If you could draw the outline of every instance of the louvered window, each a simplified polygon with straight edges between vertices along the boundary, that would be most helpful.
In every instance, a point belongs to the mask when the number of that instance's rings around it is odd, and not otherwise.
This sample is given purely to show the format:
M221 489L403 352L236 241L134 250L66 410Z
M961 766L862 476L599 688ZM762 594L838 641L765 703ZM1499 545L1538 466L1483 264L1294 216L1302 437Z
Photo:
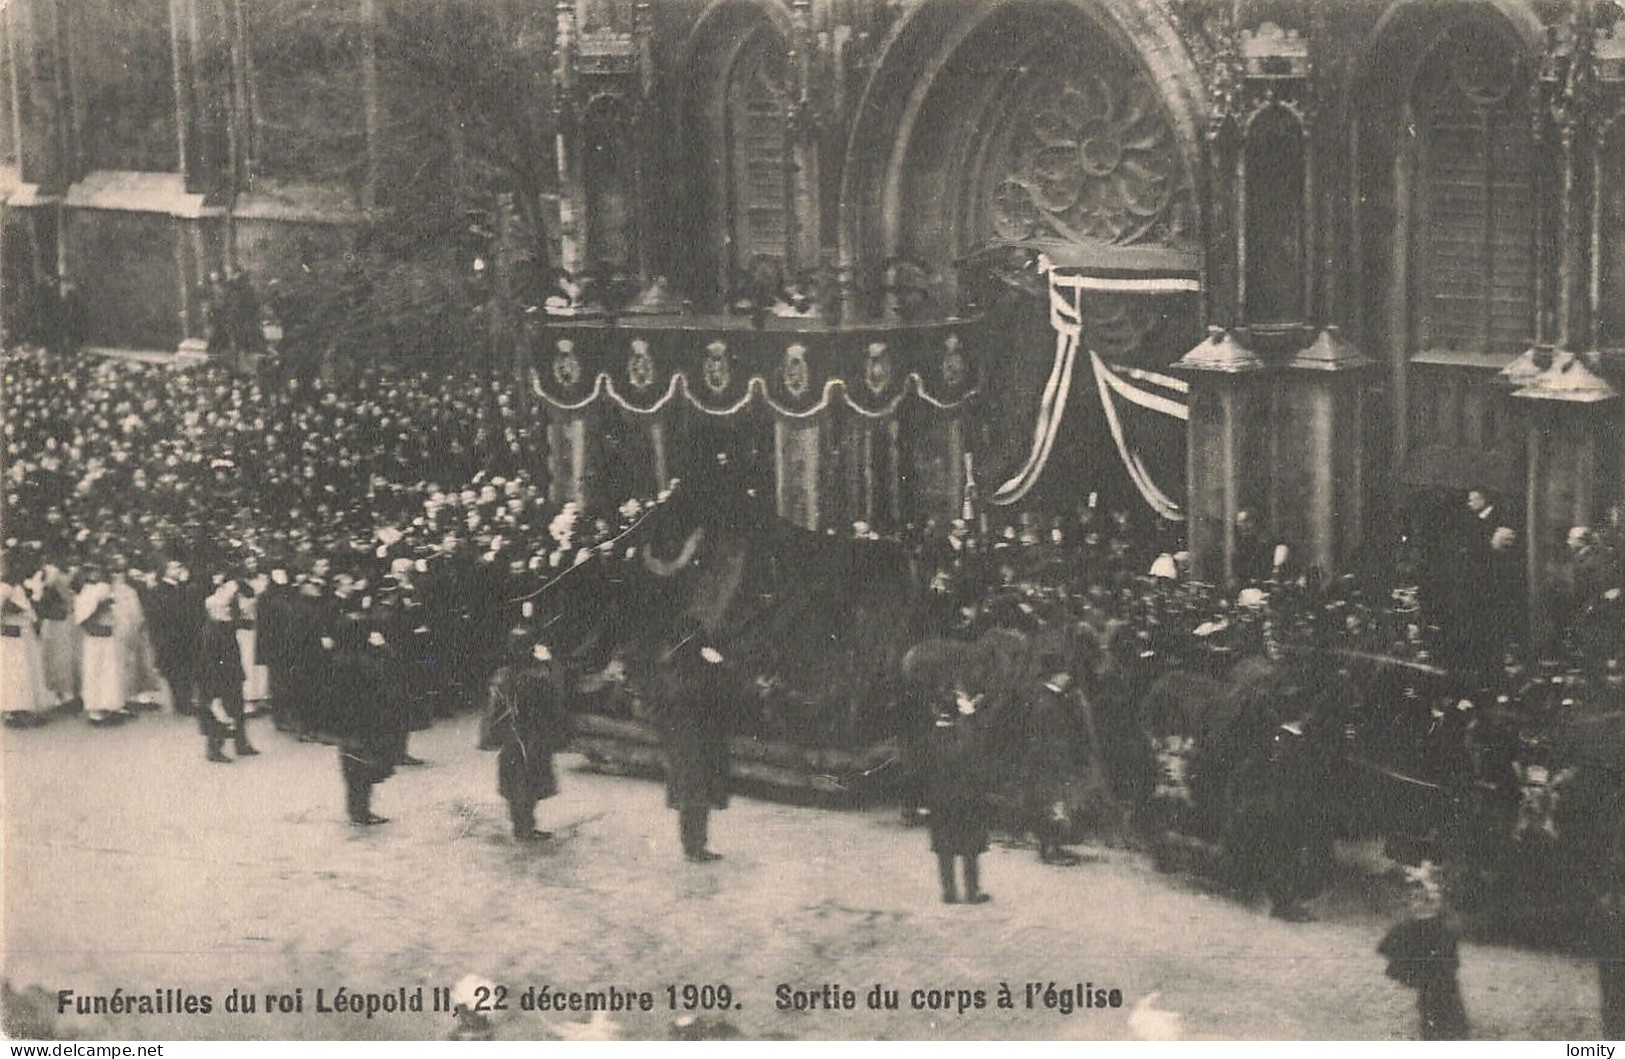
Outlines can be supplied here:
M771 34L761 30L743 51L731 78L729 106L733 180L732 223L735 246L735 267L742 270L765 258L783 267L787 260L790 221L787 110L782 43Z
M1428 55L1413 86L1412 107L1421 141L1421 159L1415 188L1418 248L1416 281L1417 341L1430 352L1513 353L1525 348L1531 339L1534 307L1534 151L1518 64L1508 43L1488 27L1456 25Z

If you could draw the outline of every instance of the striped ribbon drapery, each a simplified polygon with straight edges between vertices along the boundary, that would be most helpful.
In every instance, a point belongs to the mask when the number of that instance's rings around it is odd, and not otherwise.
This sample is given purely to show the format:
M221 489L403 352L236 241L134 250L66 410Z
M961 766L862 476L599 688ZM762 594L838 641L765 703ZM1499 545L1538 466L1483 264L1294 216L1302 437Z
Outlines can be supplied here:
M1040 478L1050 456L1066 410L1083 329L1082 292L1158 294L1200 292L1200 282L1194 278L1175 276L1149 277L1115 277L1081 274L1061 274L1051 267L1048 271L1051 323L1056 333L1055 355L1035 426L1032 446L1025 465L992 495L992 502L1002 505L1014 504L1027 495ZM1136 368L1112 369L1092 350L1087 350L1102 404L1117 450L1130 477L1146 502L1164 518L1181 521L1184 516L1178 504L1156 485L1139 454L1131 450L1124 433L1116 402L1118 396L1140 407L1183 420L1189 418L1187 383L1160 373Z

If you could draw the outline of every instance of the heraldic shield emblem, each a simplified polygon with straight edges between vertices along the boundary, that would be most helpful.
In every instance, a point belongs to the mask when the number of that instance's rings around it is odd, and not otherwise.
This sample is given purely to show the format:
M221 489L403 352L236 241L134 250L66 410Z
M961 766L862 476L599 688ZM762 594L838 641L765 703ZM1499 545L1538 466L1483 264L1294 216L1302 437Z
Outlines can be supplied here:
M711 393L719 396L727 390L731 382L731 371L726 344L718 340L707 345L702 367L704 384Z
M869 343L865 377L866 385L872 394L878 396L890 386L893 376L891 357L886 344L882 342Z
M656 365L647 341L640 338L632 340L631 351L627 365L628 380L632 388L640 393L645 392L655 383Z
M949 333L944 344L944 351L940 363L940 373L944 385L950 389L957 389L965 383L968 373L968 365L957 334Z
M800 343L789 346L786 350L782 370L782 377L786 391L793 397L798 399L805 396L810 386L810 370L807 359L807 348Z
M552 367L553 375L558 384L567 389L572 388L579 383L582 375L582 364L576 352L573 341L567 339L558 341L556 346L557 352L554 358Z

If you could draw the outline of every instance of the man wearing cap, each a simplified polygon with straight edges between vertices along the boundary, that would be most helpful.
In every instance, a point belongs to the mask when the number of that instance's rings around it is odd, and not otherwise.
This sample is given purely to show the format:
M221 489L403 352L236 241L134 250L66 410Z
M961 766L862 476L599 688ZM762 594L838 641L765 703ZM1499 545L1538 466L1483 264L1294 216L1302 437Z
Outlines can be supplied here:
M567 745L570 728L564 705L563 684L549 650L529 628L513 628L508 637L509 662L498 669L488 685L488 700L480 747L498 750L498 791L507 802L514 838L521 840L546 840L552 833L536 829L535 823L536 803L559 793L552 757Z

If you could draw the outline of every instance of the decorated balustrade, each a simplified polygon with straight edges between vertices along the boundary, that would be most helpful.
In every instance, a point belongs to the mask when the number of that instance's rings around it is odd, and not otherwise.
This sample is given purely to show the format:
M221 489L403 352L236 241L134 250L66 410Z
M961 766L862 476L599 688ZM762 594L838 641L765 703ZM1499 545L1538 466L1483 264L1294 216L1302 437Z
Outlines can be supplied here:
M990 338L982 321L963 318L916 324L827 325L815 319L768 317L759 328L743 317L684 316L551 319L534 338L533 384L547 420L553 500L600 506L657 490L700 460L715 460L720 453L747 466L763 488L773 490L779 515L807 528L824 529L864 521L881 530L958 514L963 495L969 412L977 395Z

